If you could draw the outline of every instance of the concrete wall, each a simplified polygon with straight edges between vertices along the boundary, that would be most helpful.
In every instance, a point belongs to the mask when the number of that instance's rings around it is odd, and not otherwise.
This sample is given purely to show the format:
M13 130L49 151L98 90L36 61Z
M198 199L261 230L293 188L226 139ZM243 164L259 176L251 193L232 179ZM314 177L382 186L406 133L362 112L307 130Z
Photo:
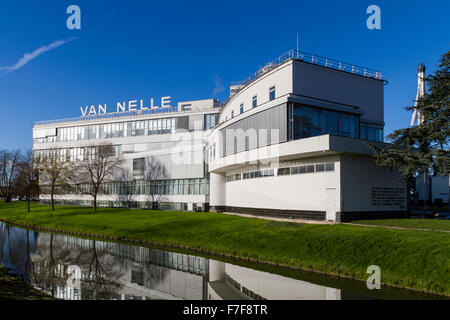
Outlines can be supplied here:
M209 202L211 207L221 207L226 206L226 188L225 175L223 174L210 173L210 202Z
M351 154L343 154L340 156L341 172L341 194L343 205L341 209L345 212L376 211L406 211L406 188L405 184L400 182L401 177L400 173L381 167L376 166L371 156ZM388 205L382 200L376 205L373 204L373 191L379 195L398 196L402 198L402 205ZM392 188L398 188L404 191L391 189ZM379 188L389 188L384 190Z
M384 122L384 90L383 81L365 77L329 68L298 61L294 61L293 68L293 93L304 96L357 107L363 112L362 118L369 120L380 122Z
M261 208L287 210L326 211L325 189L330 188L335 188L338 193L340 186L339 179L340 175L339 156L326 156L324 157L316 157L281 163L279 167L300 165L314 163L318 163L335 162L335 172L329 172L307 173L282 176L264 177L227 182L226 185L226 206L238 207ZM244 171L250 171L249 167L241 170ZM337 210L339 210L339 204L337 204Z
M252 97L256 95L257 97L257 103L258 107L263 106L269 102L269 91L270 87L275 86L275 98L285 96L292 92L292 61L289 61L284 64L269 72L253 82L249 85L238 92L228 103L223 109L219 118L219 122L224 122L226 119L231 120L231 112L234 111L234 116L239 115L240 105L244 103L244 113L253 109L252 106Z

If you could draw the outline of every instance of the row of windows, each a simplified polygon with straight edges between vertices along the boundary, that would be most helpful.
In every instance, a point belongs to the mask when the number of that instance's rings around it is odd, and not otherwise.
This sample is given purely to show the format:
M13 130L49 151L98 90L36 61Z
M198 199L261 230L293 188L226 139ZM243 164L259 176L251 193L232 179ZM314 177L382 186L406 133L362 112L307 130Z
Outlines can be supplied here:
M382 127L371 127L364 125L360 125L359 115L307 106L298 104L281 104L279 106L253 114L228 126L220 131L218 152L220 157L272 144L327 134L346 137L383 142L383 131ZM210 149L214 151L214 146Z
M305 165L292 167L279 168L278 171L278 175L286 175L301 174L306 173L325 172L334 171L335 169L335 165L333 161L332 163L312 164Z
M293 105L289 107L289 136L290 140L294 140L304 138L326 134L355 138L366 140L383 142L383 129L380 127L375 127L360 125L358 115L341 112L322 109L308 106L298 105Z
M241 174L233 174L235 175L226 176L226 182L237 181L237 180L241 180Z
M169 118L165 119L158 119L123 122L95 125L72 127L58 128L56 136L35 139L36 143L67 141L89 140L137 136L143 136L148 135L174 133L176 128L176 118ZM207 114L204 118L204 129L207 130L216 125L218 116L218 114Z
M274 169L267 169L265 170L260 170L256 171L246 172L242 174L242 179L250 179L254 178L265 177L274 176Z
M269 101L271 101L275 99L275 86L269 88ZM252 108L258 107L257 106L257 95L256 95L252 97ZM239 110L239 114L242 114L244 111L244 103L241 103L240 106ZM234 110L232 110L231 115L231 119L234 118Z
M359 138L359 116L352 114L322 109L300 105L293 105L290 107L289 118L290 129L289 131L291 139L298 139L315 136L326 134L355 138Z
M148 135L171 133L175 132L175 118L169 118L167 119L163 119L147 120L124 122L104 124L73 127L57 128L57 136L35 139L35 143L50 142L58 142L101 139Z
M56 154L58 161L63 162L81 161L86 160L88 154L92 154L92 148L90 152L88 149L90 147L77 147L75 148L66 148L47 150L37 150L33 151L35 157L39 157L41 158ZM122 154L122 149L121 145L116 145L118 146L113 146L113 152L112 156L118 156Z
M99 194L106 195L180 195L209 194L209 185L207 179L171 179L169 180L158 180L152 181L142 180L128 181L104 182L101 186ZM56 186L55 190L55 194L90 194L92 186L89 184L82 184L77 186L73 185L66 185ZM40 194L50 194L52 188L48 185L44 185L40 187Z
M148 201L113 201L97 200L97 207L103 207L128 208L153 209L153 203ZM157 208L163 210L169 210L186 211L188 208L187 203L170 202L158 201ZM93 207L92 200L55 199L55 203L62 205L83 206L88 206ZM44 199L40 201L44 204L50 204L50 199ZM194 202L194 211L199 211L202 209L195 206L197 205Z
M286 175L307 173L324 172L335 171L335 166L334 161L330 163L312 164L290 167L279 168L277 172L278 176ZM260 170L242 173L242 179L250 179L254 178L274 176L274 169L267 169L263 170ZM241 174L235 174L226 177L226 181L229 182L234 181L241 180Z

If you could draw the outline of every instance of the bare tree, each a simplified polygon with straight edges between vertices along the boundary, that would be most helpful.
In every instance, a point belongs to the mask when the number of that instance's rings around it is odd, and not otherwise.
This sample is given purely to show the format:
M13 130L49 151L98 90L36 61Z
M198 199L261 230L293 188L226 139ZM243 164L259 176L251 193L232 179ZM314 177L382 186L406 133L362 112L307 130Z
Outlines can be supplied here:
M85 148L85 152L83 160L75 161L70 174L69 180L73 182L80 193L92 195L93 199L93 206L95 212L97 208L97 197L103 183L114 177L114 171L120 168L123 161L121 156L115 155L115 151L112 144L101 144L99 145L92 145ZM88 185L88 188L81 187L82 183Z
M158 209L158 204L163 198L162 192L158 185L159 181L167 177L167 171L165 166L159 161L154 158L148 157L146 159L144 176L145 180L149 182L149 194L151 197L152 205L152 209Z
M6 150L0 150L0 196L7 202L11 202L13 194L14 182L16 176L18 171L17 168L21 155L19 150L10 151Z
M26 154L20 160L17 165L18 174L17 177L18 184L22 187L25 192L26 197L27 201L27 212L30 212L30 205L31 197L37 193L38 187L39 173L40 159L37 157L33 157L33 153L30 149L24 153Z
M122 167L120 170L116 170L116 172L114 175L114 181L119 182L120 184L120 188L117 193L118 193L119 200L125 200L127 203L129 208L131 208L131 205L133 197L134 192L133 191L133 175L128 168L126 168Z
M51 149L46 155L42 157L41 162L41 170L40 183L50 186L51 207L51 211L55 211L54 201L55 187L58 185L65 185L67 182L69 172L69 168L68 164L60 159L57 149Z

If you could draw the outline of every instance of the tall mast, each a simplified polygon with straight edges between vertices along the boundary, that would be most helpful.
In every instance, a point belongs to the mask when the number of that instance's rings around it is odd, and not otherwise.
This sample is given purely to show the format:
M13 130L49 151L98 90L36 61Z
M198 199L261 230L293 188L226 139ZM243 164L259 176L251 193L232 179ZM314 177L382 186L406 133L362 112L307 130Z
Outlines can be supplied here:
M418 100L425 95L425 86L424 82L425 72L425 67L422 62L421 62L418 67L418 71L417 80L418 78L417 92L415 102L415 107L411 120L411 126L413 126L416 122L417 120L417 124L419 125L421 124L423 120L423 116L421 114L419 110L417 110Z

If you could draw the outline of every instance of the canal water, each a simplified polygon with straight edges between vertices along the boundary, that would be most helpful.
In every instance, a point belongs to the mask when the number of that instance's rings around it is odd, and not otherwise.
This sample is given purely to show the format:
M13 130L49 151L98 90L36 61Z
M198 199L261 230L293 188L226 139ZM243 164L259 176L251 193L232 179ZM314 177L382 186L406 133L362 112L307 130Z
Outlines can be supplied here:
M236 261L220 261L194 255L111 242L86 239L64 235L32 231L0 223L0 264L4 264L12 273L18 275L33 286L42 290L59 299L78 300L91 300L116 299L125 300L170 299L192 299L196 300L211 299L256 299L336 300L349 299L436 299L441 297L382 286L381 290L369 290L363 281L340 280L336 278L307 272L302 272L258 265L243 264Z

